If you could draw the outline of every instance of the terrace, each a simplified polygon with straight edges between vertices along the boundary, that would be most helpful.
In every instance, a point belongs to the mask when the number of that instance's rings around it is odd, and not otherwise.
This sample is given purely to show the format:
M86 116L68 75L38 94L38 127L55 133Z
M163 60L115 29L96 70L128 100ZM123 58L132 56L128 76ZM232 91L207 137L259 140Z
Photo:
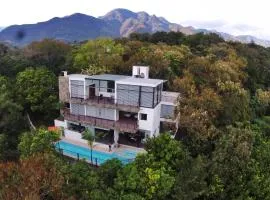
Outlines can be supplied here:
M130 101L126 101L112 97L96 96L86 96L85 98L73 97L70 98L70 102L72 103L88 105L92 105L98 107L108 108L117 109L122 111L133 112L138 112L139 110L139 103L131 100Z
M132 98L126 99L126 94L122 98L120 97L116 98L116 88L115 90L116 81L124 79L129 76L118 75L106 74L101 75L96 75L84 77L85 81L80 80L76 80L70 79L70 91L71 89L70 98L70 102L79 104L92 105L96 107L110 108L124 111L133 112L139 112L139 102L137 98L137 101Z
M92 153L91 154L91 150L89 147L86 143L80 142L65 138L62 138L61 140L56 143L55 144L55 149L60 152L64 155L78 160L84 159L87 162L93 165L99 166L108 160L115 158L119 160L124 164L127 164L133 161L137 155L137 154L142 153L147 153L144 149L132 147L124 145L120 145L120 147L118 148L113 148L110 152L108 146L97 142L94 142Z
M115 129L121 132L126 132L135 133L138 131L138 127L137 120L132 118L121 118L117 121L110 120L106 119L104 119L88 116L83 115L79 115L71 114L69 110L67 108L63 113L65 119L71 121L79 122L80 123L84 123L89 125L107 129Z

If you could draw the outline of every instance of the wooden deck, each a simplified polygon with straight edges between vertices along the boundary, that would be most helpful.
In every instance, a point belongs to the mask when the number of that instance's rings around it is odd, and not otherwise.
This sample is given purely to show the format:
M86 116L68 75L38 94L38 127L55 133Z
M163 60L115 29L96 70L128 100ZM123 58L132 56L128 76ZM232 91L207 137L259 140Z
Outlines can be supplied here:
M94 126L107 129L115 129L121 132L125 132L136 133L138 130L138 125L137 120L125 118L120 119L117 121L110 120L106 119L104 119L88 116L71 114L69 110L65 110L63 113L66 120L73 121L86 124L93 126Z

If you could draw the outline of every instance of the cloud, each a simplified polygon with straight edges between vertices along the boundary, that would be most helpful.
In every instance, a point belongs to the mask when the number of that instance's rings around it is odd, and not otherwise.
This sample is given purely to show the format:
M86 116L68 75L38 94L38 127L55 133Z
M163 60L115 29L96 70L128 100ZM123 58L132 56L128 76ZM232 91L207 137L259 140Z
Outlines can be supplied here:
M182 25L187 26L192 26L196 28L200 28L213 29L219 28L225 26L227 24L226 21L222 20L205 21L204 21L189 20L181 22Z
M199 28L214 29L227 29L231 31L238 32L244 32L257 31L261 29L257 27L245 24L231 24L227 22L224 20L203 21L189 20L181 23L182 25L187 26L194 26L195 28Z
M255 26L244 24L227 24L217 29L219 31L226 32L236 36L239 35L250 35L257 36L257 38L260 34L265 32L267 30L264 30L261 28Z
M270 37L269 30L266 29L268 28L262 28L245 24L227 24L217 28L214 30L220 31L218 32L223 32L228 33L235 36L244 35L249 35L254 36L258 38L263 39L270 40Z
M236 25L232 25L231 28L239 31L256 31L260 29L260 28L253 26L245 24L234 24Z
M192 26L196 28L206 29L210 30L214 30L220 32L228 33L235 36L242 35L252 35L259 38L266 39L270 40L270 33L269 35L270 30L266 30L268 29L266 27L262 28L257 26L241 23L235 24L237 23L230 23L224 20L218 19L220 20L191 20L183 21L179 24L186 26Z

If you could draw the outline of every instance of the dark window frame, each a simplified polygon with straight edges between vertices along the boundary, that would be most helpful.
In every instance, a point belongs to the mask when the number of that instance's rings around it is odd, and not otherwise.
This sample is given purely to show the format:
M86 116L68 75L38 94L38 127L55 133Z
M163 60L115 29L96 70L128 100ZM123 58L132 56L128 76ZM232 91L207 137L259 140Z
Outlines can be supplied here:
M140 116L140 120L147 121L147 114L143 113L141 113Z

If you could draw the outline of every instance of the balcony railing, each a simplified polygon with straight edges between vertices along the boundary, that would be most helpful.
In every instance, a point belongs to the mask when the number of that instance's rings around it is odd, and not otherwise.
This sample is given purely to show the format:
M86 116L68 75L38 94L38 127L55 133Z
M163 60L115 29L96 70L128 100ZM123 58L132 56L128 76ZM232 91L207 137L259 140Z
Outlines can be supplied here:
M115 108L124 111L134 112L138 112L139 110L139 103L138 101L130 100L117 99L112 97L94 96L90 97L86 96L88 97L84 98L71 97L71 103L75 103L93 105L100 106L108 108Z
M115 129L120 131L121 132L125 132L136 133L138 129L138 125L137 120L124 118L125 119L120 119L117 121L116 121L105 119L98 118L89 116L81 115L71 114L69 110L64 110L63 114L65 119L68 120L86 124L102 128L109 129Z

